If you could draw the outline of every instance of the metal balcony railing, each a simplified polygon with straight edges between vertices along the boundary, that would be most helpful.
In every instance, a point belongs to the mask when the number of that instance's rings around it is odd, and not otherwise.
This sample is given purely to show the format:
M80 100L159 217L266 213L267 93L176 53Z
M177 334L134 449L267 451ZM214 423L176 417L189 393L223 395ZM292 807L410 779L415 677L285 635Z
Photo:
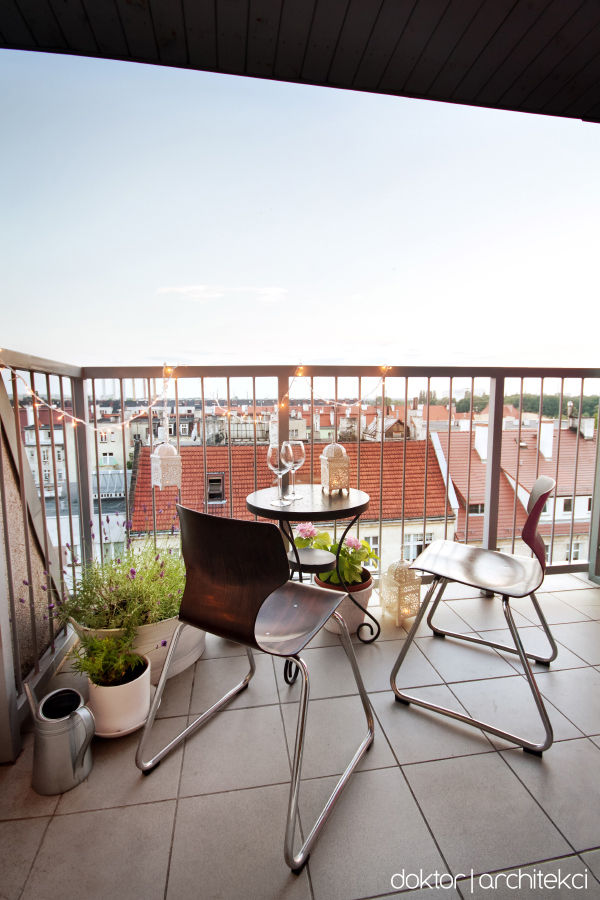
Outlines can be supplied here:
M600 369L547 369L374 366L99 367L81 368L2 350L3 379L0 388L0 489L5 593L0 608L2 680L0 684L0 728L9 738L0 749L2 759L13 759L19 744L19 720L25 715L22 679L43 680L63 653L70 637L54 627L55 601L71 588L80 566L116 552L127 541L147 533L157 542L177 540L176 500L219 515L246 516L245 494L272 482L265 458L270 435L280 442L291 437L305 441L306 463L298 474L300 481L319 481L321 446L333 440L343 442L351 459L351 484L369 492L372 502L358 529L380 556L380 570L399 557L414 558L426 542L440 536L518 553L523 509L532 480L543 471L558 480L557 488L542 519L551 572L586 571L599 582L598 529L600 510L597 434ZM183 459L183 488L161 491L150 485L150 455L157 441L169 436ZM159 432L166 415L168 435Z

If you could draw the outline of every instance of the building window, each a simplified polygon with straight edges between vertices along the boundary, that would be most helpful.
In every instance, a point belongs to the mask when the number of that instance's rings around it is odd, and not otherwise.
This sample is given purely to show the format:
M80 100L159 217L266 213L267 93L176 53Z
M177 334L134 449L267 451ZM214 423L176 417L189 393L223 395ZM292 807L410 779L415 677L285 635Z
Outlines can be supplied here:
M225 503L225 475L222 471L221 473L209 472L207 475L207 503Z
M571 548L571 552L569 552L569 546L567 545L566 553L566 557L565 557L567 561L575 561L581 559L581 549L582 545L580 541L573 541Z
M404 560L412 561L424 550L423 541L423 533L418 534L413 534L405 535L404 548ZM425 533L425 545L429 544L433 539L433 533Z
M42 459L43 463L48 463L49 459L49 450L47 449L42 449L41 456L42 454Z
M169 422L168 430L169 436L174 437L175 435L175 423L171 422L170 424Z
M365 535L364 539L369 545L372 551L379 556L379 534L366 536ZM377 560L370 559L365 561L364 565L368 568L377 568Z
M591 512L592 508L592 497L589 497L588 500L588 507L587 505L588 512Z
M469 515L476 514L484 514L484 503L471 503L468 508Z
M189 427L188 423L181 423L180 426L180 434L183 436L187 436L189 432Z
M101 465L112 465L114 462L114 453L110 452L102 452L102 460Z
M110 435L110 440L111 442L115 442L116 438L116 436L115 432L111 432Z
M100 432L99 435L99 439L100 443L106 443L107 441L107 434L104 432Z
M565 498L563 501L563 512L567 513L572 511L572 498Z

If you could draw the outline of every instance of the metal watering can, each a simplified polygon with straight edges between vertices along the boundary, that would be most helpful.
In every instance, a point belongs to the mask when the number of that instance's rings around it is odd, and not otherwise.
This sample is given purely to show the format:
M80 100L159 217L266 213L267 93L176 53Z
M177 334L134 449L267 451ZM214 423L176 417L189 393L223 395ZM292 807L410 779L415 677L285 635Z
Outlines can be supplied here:
M47 795L62 793L73 788L88 776L92 766L92 757L90 743L95 731L94 714L85 706L82 695L74 689L64 688L51 692L37 705L30 687L26 682L24 686L35 724L32 787L38 794Z

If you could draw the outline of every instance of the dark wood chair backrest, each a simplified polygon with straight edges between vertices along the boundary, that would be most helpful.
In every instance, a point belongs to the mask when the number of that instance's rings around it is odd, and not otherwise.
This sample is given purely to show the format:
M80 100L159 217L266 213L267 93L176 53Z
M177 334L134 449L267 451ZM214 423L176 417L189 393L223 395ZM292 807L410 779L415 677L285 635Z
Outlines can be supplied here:
M212 516L177 505L181 528L183 556L186 568L186 582L179 616L181 620L217 635L256 648L254 625L263 600L289 579L289 566L281 534L274 524Z
M543 539L537 530L540 517L545 504L556 483L553 479L547 476L540 476L533 485L527 508L528 516L522 531L522 539L533 551L539 562L544 573L546 565L545 548Z

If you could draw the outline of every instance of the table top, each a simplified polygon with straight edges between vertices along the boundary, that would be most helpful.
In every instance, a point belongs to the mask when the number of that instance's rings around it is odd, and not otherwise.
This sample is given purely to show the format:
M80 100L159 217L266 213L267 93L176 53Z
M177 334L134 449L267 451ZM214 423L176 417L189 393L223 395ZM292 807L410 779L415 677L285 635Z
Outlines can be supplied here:
M263 518L300 522L307 521L324 522L358 516L367 509L370 499L368 493L352 488L346 493L336 493L330 496L323 491L320 484L296 484L296 489L302 496L292 502L289 506L279 507L271 505L271 501L279 496L277 487L271 487L259 490L248 495L246 501L249 511Z

